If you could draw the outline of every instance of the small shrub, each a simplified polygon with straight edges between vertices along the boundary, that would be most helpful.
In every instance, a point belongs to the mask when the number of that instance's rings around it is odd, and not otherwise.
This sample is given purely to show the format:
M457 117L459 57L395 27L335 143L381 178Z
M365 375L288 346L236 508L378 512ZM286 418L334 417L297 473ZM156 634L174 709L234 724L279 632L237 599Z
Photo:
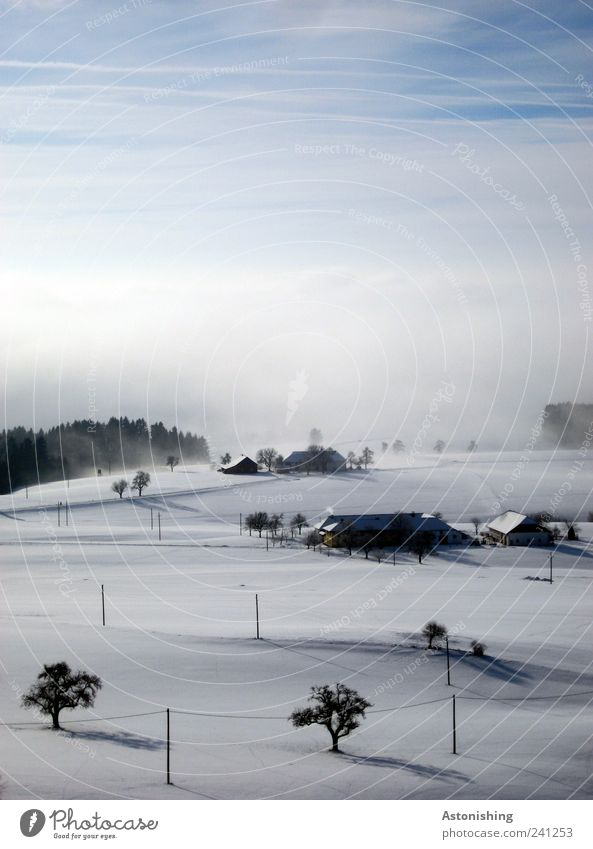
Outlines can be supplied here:
M486 651L487 646L479 641L471 640L471 646L472 654L477 657L483 657Z

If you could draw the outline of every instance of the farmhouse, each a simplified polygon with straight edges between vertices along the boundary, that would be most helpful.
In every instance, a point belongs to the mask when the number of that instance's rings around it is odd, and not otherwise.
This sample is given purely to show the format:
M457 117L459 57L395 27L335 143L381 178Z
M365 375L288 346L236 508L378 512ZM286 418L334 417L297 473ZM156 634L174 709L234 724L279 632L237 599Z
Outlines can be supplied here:
M292 451L283 461L282 466L276 471L285 472L290 472L292 471L304 473L314 472L331 473L346 469L347 461L339 452L331 448L312 452L308 450L296 451Z
M224 474L235 474L239 475L244 474L253 474L258 472L258 464L246 455L240 455L239 457L233 460L228 464L222 465L218 468L218 471Z
M496 542L507 546L512 545L526 546L533 545L538 546L552 544L552 534L535 520L524 515L513 511L506 511L488 524L488 536Z
M406 513L347 515L329 515L315 526L321 535L323 543L330 547L361 547L369 544L378 547L398 547L404 544L417 533L426 533L430 535L432 545L471 544L470 536L454 528L442 520L430 514L410 512Z

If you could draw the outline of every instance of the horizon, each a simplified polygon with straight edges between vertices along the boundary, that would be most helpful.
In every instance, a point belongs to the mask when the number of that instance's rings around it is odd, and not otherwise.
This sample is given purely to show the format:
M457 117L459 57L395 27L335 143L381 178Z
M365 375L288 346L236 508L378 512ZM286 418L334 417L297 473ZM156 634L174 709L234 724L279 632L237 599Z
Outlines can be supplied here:
M536 10L516 3L452 2L438 8L380 1L362 9L353 1L298 4L264 0L216 10L191 2L63 2L59 0L1 0L3 26L12 35L0 57L6 288L3 316L4 421L41 424L83 417L88 409L161 419L235 445L294 441L321 417L328 443L413 436L435 402L443 434L457 443L521 445L547 402L559 397L586 403L593 378L589 338L593 309L590 290L591 150L593 79L589 79L593 23L586 7L545 2ZM444 385L453 388L446 403L437 401Z

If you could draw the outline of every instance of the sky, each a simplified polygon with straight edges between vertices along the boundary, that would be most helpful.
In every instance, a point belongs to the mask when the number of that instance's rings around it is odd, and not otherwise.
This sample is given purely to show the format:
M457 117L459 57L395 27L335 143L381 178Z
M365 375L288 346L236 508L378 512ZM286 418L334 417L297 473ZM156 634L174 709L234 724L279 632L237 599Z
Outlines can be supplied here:
M0 232L2 293L0 349L4 379L4 425L44 426L87 416L142 416L206 434L215 451L250 452L265 443L304 448L311 427L320 427L326 443L349 448L372 439L423 439L428 449L438 438L458 449L474 438L482 448L522 447L549 401L591 401L593 294L592 221L593 7L584 2L449 2L268 0L222 5L207 2L0 0Z

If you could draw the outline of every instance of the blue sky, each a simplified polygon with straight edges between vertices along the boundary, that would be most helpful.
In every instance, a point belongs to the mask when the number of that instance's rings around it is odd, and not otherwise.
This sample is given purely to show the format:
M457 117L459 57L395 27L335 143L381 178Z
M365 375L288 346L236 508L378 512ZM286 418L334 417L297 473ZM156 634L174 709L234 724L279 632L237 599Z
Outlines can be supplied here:
M396 436L412 440L442 380L455 384L454 398L434 427L434 437L462 445L470 437L496 447L508 436L519 446L546 401L591 398L589 337L593 308L591 141L593 98L593 9L583 2L422 4L411 2L256 2L219 5L196 2L4 1L0 3L0 151L2 159L3 346L6 392L5 421L46 423L87 414L89 373L93 371L100 417L119 412L161 419L203 431L232 451L264 441L301 442L313 425L321 426L328 442ZM286 413L291 384L299 374L307 390L288 423Z

